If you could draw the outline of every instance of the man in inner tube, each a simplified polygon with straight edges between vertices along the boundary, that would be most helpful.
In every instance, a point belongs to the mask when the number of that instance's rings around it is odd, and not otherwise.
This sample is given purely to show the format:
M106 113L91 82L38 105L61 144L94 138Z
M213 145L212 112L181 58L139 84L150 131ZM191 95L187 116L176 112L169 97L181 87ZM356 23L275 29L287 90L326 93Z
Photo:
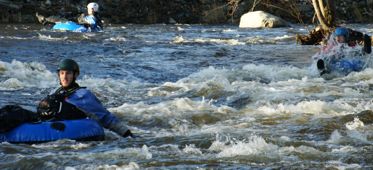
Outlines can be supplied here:
M131 132L127 127L127 126L120 122L116 116L115 116L106 109L105 109L101 103L94 94L87 89L79 86L76 82L76 80L80 73L78 64L74 60L70 59L65 59L60 62L57 72L59 80L61 86L57 89L51 94L41 101L38 106L37 111L42 121L49 120L60 120L79 119L89 117L98 121L102 126L111 130L124 137L133 136Z
M102 31L103 29L103 21L102 21L100 16L99 15L99 6L96 2L92 2L87 5L87 13L82 13L78 18L70 17L67 18L58 16L54 16L44 17L44 16L37 13L36 14L38 21L44 25L52 24L53 25L58 22L66 22L70 20L73 21L77 21L78 24L82 24L92 32Z
M370 54L371 52L371 37L366 34L364 34L360 32L354 31L354 30L342 27L338 27L335 31L335 38L336 42L341 43L347 43L347 45L351 47L355 47L359 42L363 43L363 52Z
M334 32L334 39L330 42L332 43L327 44L323 49L324 52L327 52L337 45L336 43L349 45L347 46L351 47L355 47L358 43L363 44L363 53L370 54L371 52L371 39L369 35L361 33L362 32L355 31L351 29L342 27L337 27ZM327 72L324 61L321 59L317 61L317 67L320 71L321 69L320 75L321 75ZM340 58L344 57L342 56L336 56L334 57Z

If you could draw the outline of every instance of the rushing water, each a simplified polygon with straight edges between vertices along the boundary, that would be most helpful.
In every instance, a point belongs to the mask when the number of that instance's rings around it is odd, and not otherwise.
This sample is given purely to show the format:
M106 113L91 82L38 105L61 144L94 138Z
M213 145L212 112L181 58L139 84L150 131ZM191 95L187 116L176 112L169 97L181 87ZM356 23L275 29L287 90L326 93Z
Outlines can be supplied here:
M303 46L295 44L295 34L304 34L313 27L294 26L290 28L266 29L240 29L236 26L174 25L120 25L108 27L103 33L77 33L55 32L45 29L41 29L39 25L1 25L0 30L0 107L9 104L17 104L34 111L38 101L58 85L55 71L59 61L64 58L73 58L81 65L81 74L78 83L91 89L109 110L119 117L139 137L132 139L121 138L108 130L104 141L84 142L65 140L32 145L0 143L0 169L142 169L146 168L197 169L247 168L320 169L327 168L346 169L373 169L373 135L372 114L368 114L366 123L356 115L360 112L373 109L373 69L368 68L360 72L328 80L319 77L311 65L313 55L320 50L318 46ZM351 25L364 32L373 34L372 25Z

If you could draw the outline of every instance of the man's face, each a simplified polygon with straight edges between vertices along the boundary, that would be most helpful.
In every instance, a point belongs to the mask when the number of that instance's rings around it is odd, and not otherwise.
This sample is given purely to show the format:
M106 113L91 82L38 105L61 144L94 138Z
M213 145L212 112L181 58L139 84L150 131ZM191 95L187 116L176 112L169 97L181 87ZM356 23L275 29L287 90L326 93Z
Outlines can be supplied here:
M71 85L71 84L74 80L74 75L73 71L63 70L59 70L58 73L60 82L62 87L67 87Z
M336 36L336 41L339 43L345 43L346 41L344 36Z
M88 8L88 12L87 10L88 14L89 15L93 15L94 13L94 12L93 8Z

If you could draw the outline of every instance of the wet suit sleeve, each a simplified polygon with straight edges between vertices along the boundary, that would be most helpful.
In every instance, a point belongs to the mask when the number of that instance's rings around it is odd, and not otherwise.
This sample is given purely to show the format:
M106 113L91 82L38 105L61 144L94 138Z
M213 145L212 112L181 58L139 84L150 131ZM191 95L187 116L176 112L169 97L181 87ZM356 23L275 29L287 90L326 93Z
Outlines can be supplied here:
M122 124L116 117L105 108L103 106L101 103L94 94L89 91L89 90L83 88L76 91L76 92L69 96L69 97L66 101L74 105L84 112L91 118L96 120L102 124L102 126L111 130L122 136L126 136L124 135L129 132L129 131L126 125Z
M371 40L370 36L369 36L365 34L364 37L364 45L363 49L366 53L370 54L371 53L371 49L372 43L371 45Z
M349 41L354 41L363 42L364 45L363 50L365 52L369 54L371 53L371 38L367 35L357 31L355 31L351 29L349 29Z

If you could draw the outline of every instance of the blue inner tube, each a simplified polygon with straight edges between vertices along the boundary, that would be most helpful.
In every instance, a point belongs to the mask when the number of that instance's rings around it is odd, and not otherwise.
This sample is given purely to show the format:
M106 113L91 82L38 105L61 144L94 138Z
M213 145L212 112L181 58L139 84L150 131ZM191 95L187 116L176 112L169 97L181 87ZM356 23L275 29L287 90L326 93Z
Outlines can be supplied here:
M0 133L0 142L21 143L38 143L58 140L61 139L86 140L104 140L104 131L102 127L94 120L90 119L80 119L78 120L69 120L48 122L34 123L26 123L19 126L6 133Z
M363 70L365 65L365 61L358 59L342 59L335 61L330 62L328 63L323 60L324 59L319 59L316 64L320 74L329 73L338 73L343 75L347 75L353 71L358 72Z
M353 71L359 72L359 71L363 70L364 66L365 63L363 61L356 59L343 59L341 60L331 64L332 69L338 70L340 72L347 74Z
M71 31L78 32L87 32L87 28L86 28L82 25L80 25L76 23L71 21L66 21L68 22L57 22L52 28L52 29L57 30Z

